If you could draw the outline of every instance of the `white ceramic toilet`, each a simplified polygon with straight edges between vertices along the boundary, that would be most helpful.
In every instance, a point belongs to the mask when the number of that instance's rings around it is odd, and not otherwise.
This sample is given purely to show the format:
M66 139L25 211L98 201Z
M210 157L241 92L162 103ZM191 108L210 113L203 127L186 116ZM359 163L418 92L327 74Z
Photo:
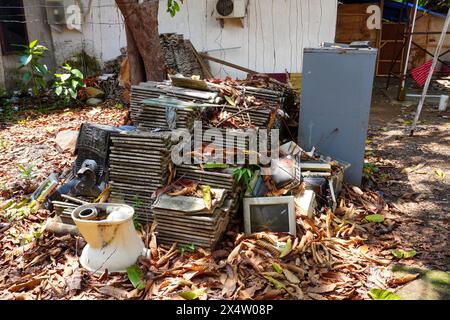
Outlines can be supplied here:
M79 231L87 243L82 252L80 259L81 265L87 270L100 274L106 269L110 272L126 272L127 268L135 263L140 255L146 255L146 250L143 242L136 232L133 222L134 209L129 206L121 204L88 204L76 208L72 213L72 217ZM106 220L95 221L98 212L106 210L107 216Z

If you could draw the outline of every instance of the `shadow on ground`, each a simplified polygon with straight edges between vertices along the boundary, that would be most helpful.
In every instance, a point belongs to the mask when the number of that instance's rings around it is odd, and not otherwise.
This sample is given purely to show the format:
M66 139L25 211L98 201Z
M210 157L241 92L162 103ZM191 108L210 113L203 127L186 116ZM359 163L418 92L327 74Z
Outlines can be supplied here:
M414 117L417 103L413 101L402 103L396 101L396 92L395 87L385 91L384 81L378 79L375 85L370 121L369 135L371 154L366 157L368 161L375 164L380 170L379 176L383 177L377 187L383 194L386 200L397 205L401 212L397 220L398 224L392 235L399 241L402 248L417 250L418 255L406 264L445 271L449 271L450 252L448 246L450 219L450 165L449 161L450 131L450 111L440 113L435 106L425 105L418 128L413 137L408 136L408 129Z
M419 274L419 278L413 281L396 292L402 299L407 300L450 300L450 274L446 272L432 270L428 270L404 265L395 265L393 269L395 276L401 277L410 274Z

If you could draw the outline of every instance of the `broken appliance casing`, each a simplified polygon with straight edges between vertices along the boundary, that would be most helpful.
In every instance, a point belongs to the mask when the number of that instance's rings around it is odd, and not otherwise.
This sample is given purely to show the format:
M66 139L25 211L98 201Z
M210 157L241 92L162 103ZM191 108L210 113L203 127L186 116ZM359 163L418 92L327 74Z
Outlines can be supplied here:
M97 181L99 182L108 180L109 157L110 153L110 146L111 142L110 138L112 134L122 131L116 127L98 124L83 123L81 127L76 146L75 153L77 157L73 166L73 173L75 177L83 165L86 159L94 160L98 166L97 175Z
M284 197L267 197L245 198L243 204L245 234L251 234L257 232L266 232L264 231L289 233L292 235L296 236L296 222L295 201L294 196L286 196Z
M315 147L319 152L352 164L345 172L345 180L354 185L361 186L363 169L366 140L371 103L374 74L377 53L377 49L330 48L305 49L304 54L301 106L299 121L299 145L306 150L310 150Z
M317 205L315 192L311 190L306 190L303 192L295 196L295 201L297 212L300 212L300 214L306 216L310 218L314 218L315 210Z
M127 268L136 263L139 256L147 254L142 240L136 232L133 222L134 209L129 206L121 204L88 204L76 208L72 213L72 218L81 234L87 243L82 252L80 259L80 263L85 269L98 274L102 274L107 268L109 272L126 272ZM81 219L79 214L87 209L105 210L116 217L112 219L107 219L98 221ZM120 211L120 215L115 214Z

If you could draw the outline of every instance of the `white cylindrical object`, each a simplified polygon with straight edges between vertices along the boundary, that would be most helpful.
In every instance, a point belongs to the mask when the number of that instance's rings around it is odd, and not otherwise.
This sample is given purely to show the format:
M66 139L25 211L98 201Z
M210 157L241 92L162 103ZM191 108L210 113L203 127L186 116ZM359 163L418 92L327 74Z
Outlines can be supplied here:
M110 272L125 272L128 267L136 263L139 256L146 254L144 243L135 230L133 222L134 209L129 206L121 204L88 204L76 208L72 213L72 217L79 231L87 243L83 250L80 258L80 262L83 267L88 270L95 273L102 274L106 268ZM89 208L95 208L98 212L105 211L110 214L111 219L99 220L101 221L80 219L79 213Z
M94 207L90 207L84 209L79 212L78 217L83 220L93 220L98 216L98 212L96 208Z
M441 95L440 100L439 107L439 111L441 112L445 112L447 108L449 100L449 96L447 95Z

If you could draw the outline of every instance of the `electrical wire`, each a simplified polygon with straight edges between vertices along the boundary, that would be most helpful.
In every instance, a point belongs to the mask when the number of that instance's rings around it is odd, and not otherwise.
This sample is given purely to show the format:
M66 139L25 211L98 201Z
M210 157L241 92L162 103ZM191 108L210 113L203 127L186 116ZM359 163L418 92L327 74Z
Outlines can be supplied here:
M310 32L317 31L317 41L320 42L323 29L322 22L324 15L324 4L319 0L320 11L312 8L311 0L306 0L306 6L305 11L302 5L305 1L294 0L296 4L292 4L292 0L289 0L288 8L289 12L288 34L289 38L290 51L289 68L290 72L296 71L300 68L298 62L302 60L303 54L302 48L316 41L312 40ZM254 65L253 69L259 69L264 72L266 69L266 49L273 49L273 72L276 71L278 63L275 18L275 1L272 0L271 7L271 23L272 25L271 40L273 48L266 48L265 27L265 22L269 22L263 15L261 0L248 0L246 5L247 21L247 67L250 68ZM118 7L115 2L106 4L99 1L95 7L99 14L98 21L95 22L91 11L90 18L83 21L83 25L89 26L93 35L100 31L100 45L102 48L101 53L103 56L103 42L102 33L104 25L112 27L119 26L113 30L118 30L119 34L118 39L120 48L122 40L121 37L125 24L124 19ZM28 12L21 14L16 14L8 15L9 19L1 19L4 15L0 14L0 23L19 23L23 24L44 23L49 23L48 19L38 19L35 14ZM207 50L208 34L210 32L208 22L209 17L208 10L213 8L209 7L208 0L205 0L204 5L205 9L204 22L200 26L204 34L203 39L203 47ZM119 18L109 22L103 22L101 9L114 8L118 11ZM60 6L44 5L26 5L17 7L0 5L0 9L56 8ZM220 57L226 57L226 53L223 45L223 30L219 30L218 34L214 42L220 47ZM187 7L187 18L189 37L191 38L195 31L191 30L191 12L192 6L186 0L185 3ZM319 13L318 22L318 28L311 26L311 20L314 16L312 15L311 10ZM124 2L126 4L137 4L137 0ZM222 65L218 73L227 72ZM159 2L162 0L150 0L146 3ZM293 14L296 14L295 22L291 19ZM290 29L294 26L291 22L295 23L295 32ZM303 16L306 9L307 11L307 17ZM85 35L83 34L83 42L86 42ZM305 35L307 38L307 43L305 43Z

